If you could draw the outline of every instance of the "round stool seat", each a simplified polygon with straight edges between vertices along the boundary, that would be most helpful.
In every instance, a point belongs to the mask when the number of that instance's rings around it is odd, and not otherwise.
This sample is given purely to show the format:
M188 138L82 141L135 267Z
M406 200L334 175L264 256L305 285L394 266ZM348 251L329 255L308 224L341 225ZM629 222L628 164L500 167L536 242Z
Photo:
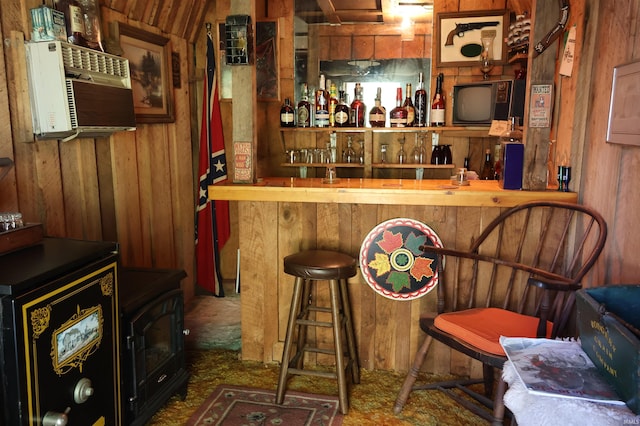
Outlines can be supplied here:
M326 250L306 250L284 257L284 272L291 275L313 280L336 280L345 279L356 275L356 271L357 260L346 254L334 251Z

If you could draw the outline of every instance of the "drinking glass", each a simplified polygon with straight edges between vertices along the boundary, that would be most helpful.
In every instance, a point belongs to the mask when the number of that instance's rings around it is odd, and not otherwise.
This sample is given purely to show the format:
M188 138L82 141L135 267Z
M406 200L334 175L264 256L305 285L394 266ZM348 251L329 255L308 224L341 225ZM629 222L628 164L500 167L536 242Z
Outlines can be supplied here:
M407 160L407 157L406 152L404 149L405 140L404 138L400 140L399 139L400 147L400 148L397 155L397 163L400 164L405 164Z
M355 163L357 160L357 155L354 149L353 148L353 143L351 138L349 135L347 142L347 146L343 153L343 162L348 163Z
M433 147L431 158L431 164L435 165L439 165L442 164L442 147L438 145L437 145Z
M451 150L450 145L445 145L442 147L441 156L442 160L440 164L452 164L452 154Z
M380 163L385 163L387 162L387 158L386 156L388 145L386 144L381 144L380 149Z
M414 164L424 164L426 161L426 150L424 147L424 138L421 136L416 139L416 142L412 151L411 159Z

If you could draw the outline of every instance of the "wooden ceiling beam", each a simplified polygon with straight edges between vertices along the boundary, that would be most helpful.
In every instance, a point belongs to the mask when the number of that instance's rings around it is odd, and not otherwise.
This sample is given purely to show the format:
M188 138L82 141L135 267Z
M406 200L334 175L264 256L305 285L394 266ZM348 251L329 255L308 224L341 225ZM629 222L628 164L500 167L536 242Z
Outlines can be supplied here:
M332 0L318 0L318 5L323 12L326 17L327 21L332 24L341 24L342 22L339 15L337 14L334 6Z

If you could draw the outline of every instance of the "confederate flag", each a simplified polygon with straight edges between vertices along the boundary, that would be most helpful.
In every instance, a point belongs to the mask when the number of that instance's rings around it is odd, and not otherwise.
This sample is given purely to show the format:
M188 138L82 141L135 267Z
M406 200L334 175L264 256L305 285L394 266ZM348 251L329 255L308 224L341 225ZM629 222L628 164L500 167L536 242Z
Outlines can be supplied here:
M210 291L216 296L223 297L222 277L220 271L220 251L229 238L230 233L228 201L209 201L209 185L227 180L227 172L223 133L216 80L214 46L210 31L207 31L207 61L205 73L203 99L203 109L199 158L199 197L195 225L195 233L197 272L197 284Z

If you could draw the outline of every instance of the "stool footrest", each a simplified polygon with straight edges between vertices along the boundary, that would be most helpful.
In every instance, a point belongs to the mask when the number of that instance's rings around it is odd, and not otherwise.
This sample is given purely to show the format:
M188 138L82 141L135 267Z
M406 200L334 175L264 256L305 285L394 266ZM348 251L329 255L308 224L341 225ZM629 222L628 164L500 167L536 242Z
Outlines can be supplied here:
M296 322L297 324L309 326L329 327L333 327L333 324L330 322L319 321L311 320L298 319Z
M334 372L321 371L311 370L298 369L294 368L289 368L288 371L289 374L302 375L314 376L335 379L337 378L337 374Z
M326 307L318 306L312 305L314 306L309 306L305 309L309 311L323 312L327 313L331 313L332 311L330 307Z
M330 349L326 349L314 347L305 346L302 350L306 352L318 353L330 355L335 355L335 351Z

